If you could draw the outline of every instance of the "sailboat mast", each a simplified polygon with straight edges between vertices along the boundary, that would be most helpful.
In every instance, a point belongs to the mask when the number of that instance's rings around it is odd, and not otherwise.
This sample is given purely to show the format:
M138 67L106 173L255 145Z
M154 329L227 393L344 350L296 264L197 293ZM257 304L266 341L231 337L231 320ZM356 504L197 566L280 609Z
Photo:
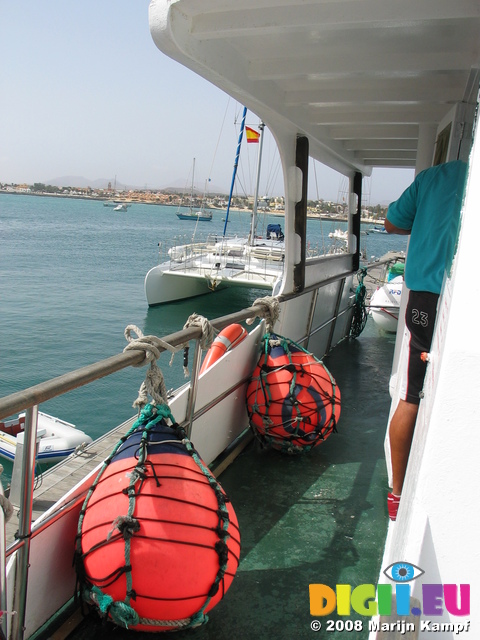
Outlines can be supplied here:
M192 213L193 209L194 189L194 184L195 164L195 158L193 158L192 177L191 193L190 204L190 210Z
M242 140L245 127L245 123L247 111L247 107L244 107L241 124L239 136L237 145L237 149L234 163L234 167L230 190L224 227L223 234L225 238L228 221L229 214L233 192L238 165L241 145Z
M258 151L257 170L256 182L254 194L254 198L252 214L252 218L249 242L250 246L254 244L257 222L257 215L258 201L259 187L261 167L262 151L263 147L263 133L265 125L262 121L259 126L260 132L260 142Z

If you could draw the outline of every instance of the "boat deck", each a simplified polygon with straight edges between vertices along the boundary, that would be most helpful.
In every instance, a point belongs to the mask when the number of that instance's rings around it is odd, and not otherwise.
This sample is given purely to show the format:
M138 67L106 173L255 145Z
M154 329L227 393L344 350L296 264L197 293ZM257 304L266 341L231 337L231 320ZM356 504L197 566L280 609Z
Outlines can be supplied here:
M47 470L38 477L33 496L32 522L36 519L60 499L89 473L105 460L112 451L117 442L128 430L133 422L133 418L96 440L82 451L77 454L73 454L61 462ZM18 530L18 508L15 508L15 513L6 525L6 533L7 547L15 541L15 535Z
M387 480L383 443L390 403L388 383L394 346L394 336L381 335L370 320L360 338L341 343L325 361L338 383L342 396L342 409L337 433L305 456L289 457L274 451L262 450L256 440L252 441L230 467L222 473L220 480L231 499L239 521L242 538L241 562L233 584L223 600L210 612L208 624L194 630L158 634L130 632L121 628L106 626L95 616L85 618L74 631L51 637L73 640L114 638L165 638L205 640L258 639L312 639L309 599L309 583L323 583L334 588L337 583L356 585L377 582L388 523L386 504ZM355 631L355 638L368 638L368 618L352 613L348 620L361 620L363 631ZM328 633L328 638L344 638L346 631L338 629ZM346 622L346 616L337 617L336 612L327 617L335 629L335 620ZM326 632L326 619L322 619L322 634Z

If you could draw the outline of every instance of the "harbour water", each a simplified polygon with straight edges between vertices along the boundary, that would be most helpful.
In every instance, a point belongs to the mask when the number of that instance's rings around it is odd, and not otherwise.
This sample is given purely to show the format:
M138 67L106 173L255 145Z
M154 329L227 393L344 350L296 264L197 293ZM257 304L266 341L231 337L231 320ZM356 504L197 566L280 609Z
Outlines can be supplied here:
M0 194L0 319L2 330L0 341L0 393L4 396L122 351L126 344L123 331L128 324L136 324L144 334L166 335L181 328L193 311L212 319L249 305L258 297L265 295L262 291L227 290L189 300L148 309L142 286L146 272L158 262L158 244L184 234L186 242L191 240L195 223L178 220L175 207L135 204L120 213L91 200L7 194ZM144 376L143 369L129 369L43 404L41 410L73 423L93 437L98 437L132 415L132 405ZM404 250L407 244L404 237L373 233L361 237L368 259L393 250ZM309 219L308 230L309 243L329 243L328 234L335 229L345 229L347 223ZM184 382L181 353L175 356L173 365L169 366L170 354L163 354L159 361L168 388L176 388ZM250 218L247 212L233 212L229 222L229 233L245 234ZM215 211L212 222L201 223L203 232L223 232L225 211ZM5 467L4 480L8 481L11 471L9 463L2 461Z

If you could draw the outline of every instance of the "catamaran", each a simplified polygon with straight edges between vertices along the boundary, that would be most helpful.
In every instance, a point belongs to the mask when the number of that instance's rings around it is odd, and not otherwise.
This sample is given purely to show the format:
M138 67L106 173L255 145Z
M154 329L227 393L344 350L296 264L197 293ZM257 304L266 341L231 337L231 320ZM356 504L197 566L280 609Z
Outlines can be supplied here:
M244 547L234 582L204 628L193 632L201 638L312 638L312 630L370 640L392 639L408 631L413 638L479 637L479 613L473 599L480 589L479 517L474 498L478 481L480 344L472 335L471 276L476 272L480 226L480 143L476 118L480 75L480 6L470 0L348 0L299 2L295 0L153 0L150 5L150 29L158 49L229 93L265 122L277 141L285 180L285 245L281 276L274 290L279 316L269 320L276 334L287 336L319 358L331 352L342 378L342 427L315 451L297 459L249 448L244 439L250 428L245 395L261 357L267 320L266 301L211 322L217 331L260 315L261 319L241 342L200 374L203 328L192 325L155 343L159 352L195 341L191 380L168 397L168 406L204 461L202 475L212 466L221 477L238 511ZM445 277L424 388L397 521L388 523L386 503L389 450L385 432L398 398L403 331L401 311L394 356L386 362L373 335L356 342L348 341L357 303L362 179L376 167L413 167L417 172L438 162L461 158L469 163L468 178L454 263ZM107 456L96 442L75 460L77 480L68 461L44 479L43 487L35 488L31 462L34 458L38 404L153 356L148 343L0 400L0 419L26 409L24 485L2 544L2 626L7 639L48 636L53 615L71 604L78 582L71 560L84 503ZM307 257L307 189L309 156L349 177L348 250L335 255ZM143 545L144 534L127 509L112 514L101 547L110 539L127 544L129 552L112 572L126 596L115 598L98 589L92 596L107 625L96 637L106 637L113 616L153 598L132 579L130 555ZM141 563L152 577L151 590L173 577L176 586L190 583L170 573L168 555L153 564L150 550ZM196 608L190 616L169 618L182 636L205 619ZM172 479L155 476L151 465L143 469L138 482L167 487ZM201 613L225 582L201 590ZM224 530L225 500L212 527L227 539L233 532ZM83 626L69 638L92 638L92 628ZM379 387L388 384L389 375L392 398L381 402ZM122 637L129 637L133 617L123 619ZM130 430L134 418L112 434L116 438ZM328 615L323 597L308 597L317 592L328 593ZM55 492L52 484L62 475L63 490ZM5 498L0 516L12 514ZM153 520L169 520L160 512ZM177 549L178 538L168 540Z
M242 141L246 126L247 109L244 107L223 231L222 234L210 234L204 242L193 239L191 243L176 245L168 249L168 260L150 269L145 278L145 294L149 306L180 300L218 290L227 287L251 287L275 292L280 284L283 273L285 247L283 230L279 224L268 224L265 237L257 237L259 191L264 125L260 124L260 133L256 139L259 145L256 182L250 231L246 236L232 236L227 234L229 217Z

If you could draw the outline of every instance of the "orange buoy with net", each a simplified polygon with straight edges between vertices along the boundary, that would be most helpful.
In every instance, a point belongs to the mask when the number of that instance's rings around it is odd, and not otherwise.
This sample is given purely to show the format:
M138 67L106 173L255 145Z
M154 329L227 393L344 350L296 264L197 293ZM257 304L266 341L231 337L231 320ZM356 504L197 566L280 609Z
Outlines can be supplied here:
M236 515L225 493L178 425L168 426L165 418L172 418L167 405L147 405L130 431L118 444L103 466L87 496L79 520L76 553L76 566L84 600L119 626L141 631L171 631L196 626L208 620L206 614L220 601L231 584L239 563L240 537Z
M250 424L255 434L262 444L289 453L298 453L308 451L322 442L334 432L340 415L341 399L340 391L334 379L326 367L314 356L287 338L268 333L264 338L263 351L247 388L247 407Z

